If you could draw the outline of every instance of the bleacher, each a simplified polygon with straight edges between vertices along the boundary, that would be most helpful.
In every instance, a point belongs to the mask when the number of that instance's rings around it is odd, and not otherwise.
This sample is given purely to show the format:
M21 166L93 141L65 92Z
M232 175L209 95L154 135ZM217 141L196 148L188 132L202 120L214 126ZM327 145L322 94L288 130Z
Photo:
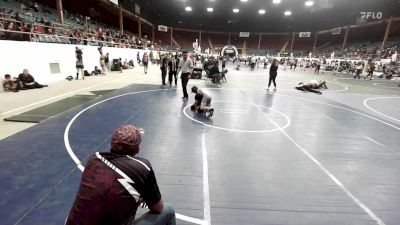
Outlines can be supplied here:
M237 48L242 48L243 46L243 45L245 38L238 37L240 36L237 34L231 34L230 40L230 44L235 46Z
M57 23L58 17L56 9L33 2L29 1L5 0L0 0L0 29L4 29L0 34L0 39L53 43L70 44L100 45L114 47L134 47L141 48L146 45L146 40L137 40L134 35L127 32L121 34L118 29L107 24L94 20L86 20L84 16L77 14L70 13L64 10L64 24Z
M64 11L64 24L58 23L58 14L56 9L30 1L14 0L0 0L0 39L53 43L72 44L99 45L118 47L142 47L146 41L137 39L134 34L125 33L121 34L117 28L96 20L86 20L84 16ZM381 37L376 33L381 33L384 27L379 24L367 27L360 27L352 28L346 48L341 50L343 34L333 36L329 33L319 36L317 44L324 46L316 50L315 55L329 58L331 53L335 51L335 58L346 58L350 57L364 59L382 57L388 57L394 52L399 50L399 34L396 28L400 27L400 23L394 23L389 39L386 44L385 49L381 50ZM294 43L292 52L290 51L291 37L287 34L263 34L259 45L259 34L251 33L249 38L242 38L236 33L231 33L230 44L242 49L246 41L246 53L254 55L276 55L288 43L284 52L290 52L297 57L306 56L313 48L313 38L302 38L296 37ZM211 46L216 49L220 49L228 44L228 33L202 32L201 46L203 50ZM175 30L172 35L176 42L184 49L192 49L192 43L199 38L199 33L179 30ZM156 42L166 50L175 50L177 46L171 46L171 37L169 32L156 32Z
M189 32L185 31L175 30L173 34L174 39L175 39L182 48L183 49L193 49L193 43L197 40L195 39L199 39L199 33L195 32Z
M228 34L210 33L208 33L208 38L211 40L214 47L215 48L222 48L228 44Z

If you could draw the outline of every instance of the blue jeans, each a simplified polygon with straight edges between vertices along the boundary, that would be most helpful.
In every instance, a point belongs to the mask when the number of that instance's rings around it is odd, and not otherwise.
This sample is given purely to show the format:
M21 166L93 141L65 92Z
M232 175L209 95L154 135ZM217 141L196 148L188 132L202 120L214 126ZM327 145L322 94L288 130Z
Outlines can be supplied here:
M171 205L167 204L164 204L164 211L158 214L150 212L148 212L144 214L140 217L136 219L133 223L128 223L131 225L176 225L175 213L174 210Z

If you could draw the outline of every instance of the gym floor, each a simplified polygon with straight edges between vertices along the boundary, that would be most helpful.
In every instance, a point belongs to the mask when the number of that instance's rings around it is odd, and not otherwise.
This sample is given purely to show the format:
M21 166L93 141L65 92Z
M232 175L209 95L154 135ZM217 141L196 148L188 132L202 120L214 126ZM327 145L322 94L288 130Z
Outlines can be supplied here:
M354 80L349 74L331 74L314 75L312 71L278 70L277 90L265 90L269 71L261 68L251 71L242 65L240 72L235 70L233 66L228 66L227 82L218 87L203 80L190 80L188 87L195 85L208 90L212 97L212 105L215 109L214 117L208 118L191 112L189 107L195 98L192 93L187 103L181 101L181 86L160 86L160 70L154 65L146 76L138 68L119 76L132 80L110 87L95 85L97 90L110 89L102 94L58 114L49 116L41 122L16 128L11 122L3 123L3 132L10 127L17 130L0 141L1 156L0 161L0 225L32 224L39 225L63 224L67 216L80 182L81 172L89 154L99 151L108 151L111 133L120 125L129 123L145 129L145 135L141 145L140 156L151 160L164 200L174 205L179 224L213 224L336 225L340 224L353 225L360 224L397 225L400 220L400 96L399 82L380 79L368 80ZM323 91L323 95L298 91L293 88L300 82L306 82L312 79L325 80L329 89ZM8 111L16 113L23 103L2 110L4 119ZM58 103L37 98L37 107ZM62 88L61 84L50 85L51 91L57 92L54 87ZM76 82L94 82L94 78ZM117 74L111 74L109 79L116 79ZM44 89L30 92L43 93ZM12 93L1 93L6 97Z

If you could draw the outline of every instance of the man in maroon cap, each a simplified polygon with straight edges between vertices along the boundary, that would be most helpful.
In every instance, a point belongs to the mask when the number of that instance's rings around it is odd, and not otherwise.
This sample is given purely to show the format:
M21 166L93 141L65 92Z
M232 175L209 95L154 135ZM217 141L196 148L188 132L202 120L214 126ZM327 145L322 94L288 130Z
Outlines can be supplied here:
M125 125L117 128L112 137L110 152L101 153L97 152L90 157L82 176L80 187L66 223L66 225L131 225L176 225L174 209L172 207L163 203L153 170L149 161L135 156L139 153L139 147L143 132L132 125ZM151 210L139 218L135 220L136 208L141 204L147 205Z

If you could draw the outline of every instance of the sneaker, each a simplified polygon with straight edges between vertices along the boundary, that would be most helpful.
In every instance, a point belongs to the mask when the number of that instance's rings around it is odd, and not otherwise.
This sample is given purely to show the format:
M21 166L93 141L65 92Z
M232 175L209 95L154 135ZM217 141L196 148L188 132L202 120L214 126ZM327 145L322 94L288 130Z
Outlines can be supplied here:
M187 101L188 99L188 97L184 97L183 96L182 101Z
M212 117L213 115L214 109L212 107L209 111L209 117Z

